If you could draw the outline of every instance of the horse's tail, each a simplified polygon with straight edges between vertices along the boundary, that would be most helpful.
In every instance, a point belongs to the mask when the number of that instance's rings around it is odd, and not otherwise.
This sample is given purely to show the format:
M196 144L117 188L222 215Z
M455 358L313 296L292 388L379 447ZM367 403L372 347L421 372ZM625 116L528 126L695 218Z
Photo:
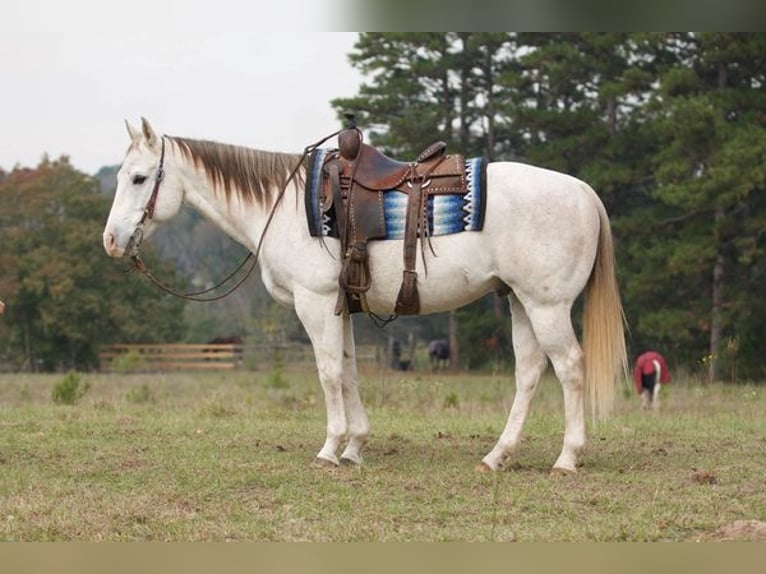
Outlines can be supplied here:
M613 405L616 385L620 379L629 377L625 335L626 322L620 297L616 276L614 249L610 222L603 204L593 190L591 190L599 214L600 226L598 247L593 269L587 285L583 321L583 341L587 386L592 415L603 417L609 413Z

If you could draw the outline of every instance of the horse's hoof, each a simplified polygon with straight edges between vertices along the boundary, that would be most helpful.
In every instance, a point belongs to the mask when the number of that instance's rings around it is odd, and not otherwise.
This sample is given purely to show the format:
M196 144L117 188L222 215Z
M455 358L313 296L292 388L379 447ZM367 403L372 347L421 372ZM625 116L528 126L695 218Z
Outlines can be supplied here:
M313 465L318 467L327 469L331 469L338 468L339 464L337 460L334 461L329 459L317 456L313 461Z
M489 465L482 461L476 465L475 470L476 472L483 473L490 473L495 471L495 469L491 468Z
M576 469L572 469L563 467L553 467L550 472L550 476L557 477L575 476L577 472Z
M363 462L361 457L353 458L342 456L340 460L340 465L350 467L360 467Z

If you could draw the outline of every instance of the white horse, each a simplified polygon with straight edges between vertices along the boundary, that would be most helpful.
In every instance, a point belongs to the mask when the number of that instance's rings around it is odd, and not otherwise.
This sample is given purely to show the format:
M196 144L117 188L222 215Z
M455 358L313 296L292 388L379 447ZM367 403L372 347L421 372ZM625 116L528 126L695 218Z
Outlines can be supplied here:
M495 290L509 292L517 391L504 429L493 449L478 463L477 470L499 470L520 442L522 428L539 382L550 360L563 389L565 420L563 447L552 471L576 472L577 456L586 443L584 391L587 387L593 414L606 415L613 401L615 384L627 371L623 313L615 276L612 233L606 211L592 187L571 176L519 163L495 162L487 166L487 207L483 230L430 238L436 255L427 255L427 274L423 272L423 253L418 253L418 286L421 314L452 310ZM340 246L338 239L310 237L304 207L303 181L291 181L282 202L276 199L299 155L268 152L205 141L158 135L144 118L140 130L126 122L131 142L117 177L118 187L103 235L104 248L111 257L124 257L131 246L176 214L184 201L221 227L226 233L255 253L260 245L259 264L265 288L278 302L293 306L312 343L326 405L326 440L316 456L319 463L362 463L362 449L369 436L368 418L360 400L351 316L334 312L339 290ZM402 240L370 241L369 252L372 285L366 296L371 311L380 315L393 313L402 274ZM570 317L573 301L585 290L583 350L577 340Z

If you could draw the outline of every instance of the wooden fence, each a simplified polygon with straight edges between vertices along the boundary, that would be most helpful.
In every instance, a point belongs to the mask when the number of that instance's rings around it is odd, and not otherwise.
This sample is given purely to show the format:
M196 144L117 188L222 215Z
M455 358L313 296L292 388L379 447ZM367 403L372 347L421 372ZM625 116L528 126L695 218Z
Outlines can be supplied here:
M299 367L314 366L314 354L311 345L297 343L281 344L178 344L118 344L102 345L99 350L100 371L109 372L145 372L168 371L203 371L245 369L251 370L262 369L271 369L278 365L282 367ZM359 345L356 349L357 362L359 366L374 366L389 365L385 349L374 345Z
M230 370L242 366L243 346L236 344L113 344L101 346L99 353L101 371L171 371L194 370Z

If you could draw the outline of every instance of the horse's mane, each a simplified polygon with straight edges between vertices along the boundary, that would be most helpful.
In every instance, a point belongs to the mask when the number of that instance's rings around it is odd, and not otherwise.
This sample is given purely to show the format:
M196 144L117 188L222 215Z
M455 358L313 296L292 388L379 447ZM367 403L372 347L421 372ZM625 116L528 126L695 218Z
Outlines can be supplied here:
M273 195L279 192L284 186L287 179L301 157L300 154L261 151L244 147L201 140L178 137L170 137L186 159L192 161L195 167L203 169L214 189L224 191L227 199L236 193L245 201L268 206L272 203ZM303 185L305 170L299 170L294 181L299 186Z

